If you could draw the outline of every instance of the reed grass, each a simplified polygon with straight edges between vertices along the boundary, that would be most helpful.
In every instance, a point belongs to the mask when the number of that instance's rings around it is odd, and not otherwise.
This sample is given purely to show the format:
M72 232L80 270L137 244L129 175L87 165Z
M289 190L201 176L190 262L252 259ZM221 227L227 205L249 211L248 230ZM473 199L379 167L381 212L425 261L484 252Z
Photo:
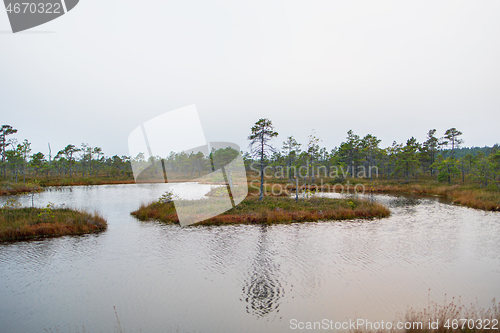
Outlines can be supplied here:
M398 318L398 320L392 323L393 329L377 330L350 330L354 333L373 333L378 332L405 333L473 333L500 332L500 304L493 299L489 308L481 308L474 304L467 306L463 305L460 299L453 298L449 303L445 301L442 306L435 302L429 302L428 308L420 309L415 309L411 308L407 310L405 315ZM410 328L397 329L395 325L399 322L404 323L422 323L421 328L414 325Z
M63 208L65 209L53 209L49 207L45 208L0 208L0 241L28 239L29 238L55 236L80 234L100 231L107 229L107 222L97 212L91 213Z
M419 330L415 329L410 329L404 331L408 333L419 332L432 333L459 332L500 332L500 303L496 304L494 299L489 309L480 309L474 303L467 306L463 305L460 299L453 298L450 302L440 305L434 302L429 303L428 309L417 310L413 309L408 310L405 317L405 321L418 321L424 323L423 329ZM437 327L433 328L429 327L428 322L437 322ZM485 328L485 322L487 319L490 323L489 328ZM478 320L482 320L482 325L478 325ZM455 322L458 327L453 329ZM496 325L491 322L496 320ZM465 321L460 319L467 319ZM472 320L475 322L468 322Z

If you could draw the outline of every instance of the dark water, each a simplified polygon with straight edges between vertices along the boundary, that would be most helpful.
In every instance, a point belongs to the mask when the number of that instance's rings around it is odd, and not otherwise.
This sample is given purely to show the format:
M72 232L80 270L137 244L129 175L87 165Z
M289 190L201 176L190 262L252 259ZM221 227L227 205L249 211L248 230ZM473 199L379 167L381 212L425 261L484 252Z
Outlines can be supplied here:
M109 222L108 230L96 235L70 236L41 240L0 244L0 332L44 332L49 329L54 332L111 332L119 330L114 308L116 307L122 329L129 332L291 332L290 320L304 321L341 320L360 318L376 321L396 319L397 313L404 313L407 307L426 308L429 299L439 303L461 295L463 303L477 302L479 306L488 307L493 297L500 299L500 214L453 206L431 198L379 195L372 198L389 206L393 216L382 220L308 223L264 226L257 225L186 227L139 221L128 214L141 203L157 199L165 189L165 185L107 185L53 189L34 196L35 206L45 206L48 202L100 212ZM176 185L194 198L201 195L188 186ZM31 205L31 195L19 198L26 205Z

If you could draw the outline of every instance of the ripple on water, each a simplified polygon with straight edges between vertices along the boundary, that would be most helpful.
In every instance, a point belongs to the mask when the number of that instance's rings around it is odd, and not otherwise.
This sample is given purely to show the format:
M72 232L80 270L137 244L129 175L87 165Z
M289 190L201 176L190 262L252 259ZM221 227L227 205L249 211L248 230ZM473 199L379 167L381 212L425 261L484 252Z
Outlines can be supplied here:
M289 319L308 320L336 319L361 317L372 320L390 320L410 306L415 308L426 307L430 289L430 300L441 302L444 294L462 297L464 303L478 300L480 306L489 306L492 297L500 298L500 241L500 215L446 204L435 198L412 196L375 195L368 197L390 207L392 215L384 219L262 225L195 226L185 228L156 222L140 222L128 214L142 203L156 200L167 188L166 184L139 184L56 188L34 195L34 205L43 206L49 203L98 211L108 219L109 229L101 234L64 237L4 244L0 245L0 332L36 332L48 328L84 325L87 331L111 331L117 326L113 306L117 308L122 327L128 331L164 331L166 327L179 327L179 331L218 332L225 331L256 332L289 332ZM21 196L20 202L31 206L31 196Z

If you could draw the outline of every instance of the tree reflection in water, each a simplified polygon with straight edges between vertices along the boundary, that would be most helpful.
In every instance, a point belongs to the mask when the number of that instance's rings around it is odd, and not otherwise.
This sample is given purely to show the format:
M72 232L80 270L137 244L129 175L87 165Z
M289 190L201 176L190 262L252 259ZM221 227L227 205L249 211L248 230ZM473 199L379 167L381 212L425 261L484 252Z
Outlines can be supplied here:
M267 225L261 227L256 258L254 260L251 271L242 290L243 292L243 297L241 300L247 302L246 306L247 312L258 317L263 317L275 311L279 312L278 308L280 304L280 300L284 295L284 290L279 279L279 266L274 263L270 253L267 237Z

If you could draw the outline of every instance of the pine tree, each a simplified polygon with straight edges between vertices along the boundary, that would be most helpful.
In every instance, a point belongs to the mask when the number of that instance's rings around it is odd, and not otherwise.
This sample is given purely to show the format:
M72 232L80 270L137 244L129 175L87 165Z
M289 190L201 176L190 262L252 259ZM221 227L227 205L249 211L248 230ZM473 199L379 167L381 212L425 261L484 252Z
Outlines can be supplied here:
M456 149L463 143L463 140L458 138L463 134L455 128L449 128L445 133L444 139L448 140L448 145L451 145L451 153L453 158L454 158L455 150Z
M251 153L254 158L258 158L260 161L260 190L259 201L262 201L264 193L264 161L269 154L275 152L275 148L269 144L270 140L278 135L278 133L274 131L274 128L272 123L269 119L265 118L260 118L251 129L251 133L248 138L250 141Z
M0 142L1 158L3 173L3 177L6 177L6 159L7 161L6 149L12 142L11 140L7 140L7 136L10 135L17 133L17 129L14 129L12 126L8 125L2 125L0 129Z

